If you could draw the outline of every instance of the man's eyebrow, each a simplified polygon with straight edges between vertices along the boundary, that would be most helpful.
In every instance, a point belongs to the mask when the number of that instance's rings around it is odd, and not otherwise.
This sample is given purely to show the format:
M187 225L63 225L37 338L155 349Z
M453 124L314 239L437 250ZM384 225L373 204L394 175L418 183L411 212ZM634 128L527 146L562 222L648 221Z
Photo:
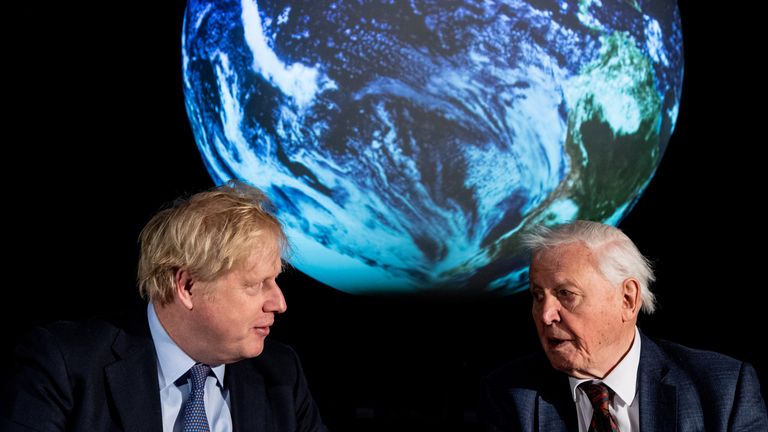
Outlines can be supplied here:
M554 289L571 289L579 287L576 283L569 279L565 280L557 283L554 287Z
M578 286L572 281L568 279L563 281L558 282L554 285L552 289L572 288ZM537 289L544 290L545 288L535 283L531 282L529 285L529 290L531 291Z

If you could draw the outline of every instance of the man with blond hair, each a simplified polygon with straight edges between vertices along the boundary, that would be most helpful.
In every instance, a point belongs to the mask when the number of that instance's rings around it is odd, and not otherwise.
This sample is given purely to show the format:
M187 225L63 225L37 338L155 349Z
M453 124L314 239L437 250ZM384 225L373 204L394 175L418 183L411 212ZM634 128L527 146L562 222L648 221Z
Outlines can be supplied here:
M155 215L142 231L138 278L139 292L149 303L141 315L118 325L102 321L56 323L36 330L25 343L19 345L12 379L0 402L0 424L3 430L76 431L325 431L295 352L287 346L266 339L276 315L286 310L286 303L276 279L281 272L286 240L281 224L268 209L269 202L261 190L235 182L184 199Z

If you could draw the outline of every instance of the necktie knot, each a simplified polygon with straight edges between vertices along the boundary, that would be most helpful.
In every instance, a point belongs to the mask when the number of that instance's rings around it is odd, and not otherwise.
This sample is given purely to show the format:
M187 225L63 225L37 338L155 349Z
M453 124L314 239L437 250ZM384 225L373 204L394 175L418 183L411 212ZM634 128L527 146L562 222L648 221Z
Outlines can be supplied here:
M612 392L605 384L600 383L585 382L579 385L589 399L593 408L593 413L589 429L589 432L616 432L619 430L615 416L610 411L610 405L612 396Z
M193 392L197 389L204 389L205 381L211 370L211 369L208 365L200 363L196 363L189 371L190 377L191 378L192 390Z
M191 390L183 410L182 425L183 432L209 432L209 426L204 403L205 382L211 370L210 366L199 363L190 368L189 374L191 383Z

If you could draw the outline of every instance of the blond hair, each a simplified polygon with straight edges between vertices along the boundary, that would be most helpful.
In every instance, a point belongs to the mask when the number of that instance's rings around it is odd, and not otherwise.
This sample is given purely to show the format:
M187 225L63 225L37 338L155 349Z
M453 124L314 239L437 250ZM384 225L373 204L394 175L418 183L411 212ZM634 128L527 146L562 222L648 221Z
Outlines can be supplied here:
M139 290L142 297L161 304L168 304L173 300L175 285L175 274L178 269L185 268L194 279L211 281L226 273L257 248L267 249L276 247L281 256L287 248L287 240L281 224L271 211L271 202L261 190L241 182L231 181L226 184L208 191L198 193L186 199L178 200L170 207L159 212L149 221L140 234L140 254L137 277Z

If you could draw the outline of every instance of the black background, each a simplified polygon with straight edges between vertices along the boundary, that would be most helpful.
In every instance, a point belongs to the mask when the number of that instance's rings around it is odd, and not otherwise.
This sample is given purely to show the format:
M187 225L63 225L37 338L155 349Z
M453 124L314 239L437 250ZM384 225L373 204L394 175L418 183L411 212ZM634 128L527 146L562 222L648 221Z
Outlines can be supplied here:
M195 146L186 116L181 85L180 40L184 1L105 2L91 6L61 2L7 13L13 33L5 50L4 178L5 264L3 331L4 359L16 337L31 326L55 320L110 314L136 301L134 281L138 231L153 213L173 198L213 186ZM640 326L647 334L699 348L715 350L754 363L764 383L768 378L765 345L762 212L756 208L762 197L764 163L757 157L764 112L747 107L758 100L759 72L747 48L761 29L749 20L749 12L712 7L687 1L680 3L684 34L685 78L678 124L657 173L635 210L619 225L656 264L658 281L654 286L660 305L655 316L641 318ZM527 294L489 301L425 301L413 299L355 297L335 291L293 270L280 278L290 308L278 321L271 337L291 344L300 354L313 392L328 426L337 431L412 430L474 430L478 378L517 355L537 348Z

